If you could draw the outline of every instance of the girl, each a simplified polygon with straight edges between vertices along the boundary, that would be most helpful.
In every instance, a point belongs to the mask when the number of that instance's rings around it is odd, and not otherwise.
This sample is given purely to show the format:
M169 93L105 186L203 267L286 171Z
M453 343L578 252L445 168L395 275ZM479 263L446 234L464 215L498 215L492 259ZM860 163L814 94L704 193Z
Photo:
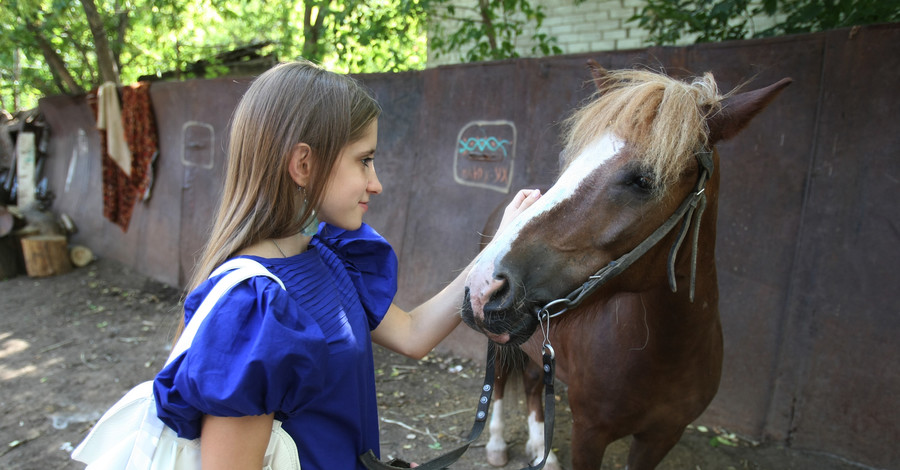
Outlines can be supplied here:
M221 276L206 277L229 257L249 257L261 263L284 283L286 291L269 277L256 277L237 285L222 300L196 335L190 349L158 373L154 383L159 417L181 437L192 439L201 436L202 465L209 469L260 469L275 418L296 442L303 470L363 468L356 459L362 452L380 449L371 341L412 358L422 358L460 323L458 311L466 270L431 300L407 313L391 303L396 290L396 256L386 240L361 222L372 196L382 192L374 165L380 107L353 78L328 72L308 62L282 63L256 78L234 113L228 152L229 158L224 192L209 238L184 303L184 322L188 320ZM507 208L501 228L540 196L537 191L521 191Z

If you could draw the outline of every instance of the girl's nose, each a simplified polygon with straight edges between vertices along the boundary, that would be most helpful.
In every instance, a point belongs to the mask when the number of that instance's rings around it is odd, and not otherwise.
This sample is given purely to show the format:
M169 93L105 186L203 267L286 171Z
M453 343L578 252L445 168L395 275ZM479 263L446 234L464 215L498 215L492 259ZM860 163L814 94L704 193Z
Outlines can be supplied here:
M370 171L370 176L368 181L367 192L374 194L380 194L383 189L374 167L374 161Z

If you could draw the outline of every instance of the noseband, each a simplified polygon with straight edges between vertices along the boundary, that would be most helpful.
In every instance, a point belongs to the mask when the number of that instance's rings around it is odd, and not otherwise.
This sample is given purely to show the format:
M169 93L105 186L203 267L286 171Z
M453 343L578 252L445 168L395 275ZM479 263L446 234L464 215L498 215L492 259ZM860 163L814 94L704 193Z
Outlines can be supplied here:
M693 191L689 193L678 208L664 223L633 249L629 252L600 269L583 284L565 297L551 301L539 310L537 314L545 337L545 346L549 345L545 321L549 327L549 319L556 317L577 306L587 297L608 281L625 270L644 255L663 238L681 221L682 225L677 238L670 250L667 265L668 281L673 292L677 291L675 275L675 264L677 253L693 222L690 294L690 300L693 301L696 281L696 262L700 220L706 205L705 187L714 169L712 150L705 148L696 154L700 169L697 182Z

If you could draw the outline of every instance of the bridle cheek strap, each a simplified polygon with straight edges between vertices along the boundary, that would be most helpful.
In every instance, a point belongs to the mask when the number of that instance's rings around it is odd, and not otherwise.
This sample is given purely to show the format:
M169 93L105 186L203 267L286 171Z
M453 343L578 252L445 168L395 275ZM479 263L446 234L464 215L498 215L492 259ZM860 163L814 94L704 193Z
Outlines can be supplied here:
M704 149L696 154L700 167L697 183L693 190L669 218L632 250L600 269L583 284L565 297L551 301L537 312L539 319L549 316L551 318L558 316L577 306L588 296L609 280L624 271L639 259L668 234L681 222L682 226L675 242L670 250L667 269L669 283L673 292L677 291L674 267L677 253L693 222L694 228L692 236L691 286L690 293L691 301L693 301L695 288L697 247L699 236L700 219L707 203L705 191L706 185L713 171L713 162L712 151Z
M677 292L677 284L675 276L675 265L677 254L693 221L693 226L691 246L691 270L689 298L692 303L695 295L697 257L700 224L702 215L706 207L707 199L705 192L705 185L710 173L705 169L701 169L701 175L698 180L698 184L691 196L685 202L689 205L677 238L670 249L667 265L667 272L669 284L672 292Z

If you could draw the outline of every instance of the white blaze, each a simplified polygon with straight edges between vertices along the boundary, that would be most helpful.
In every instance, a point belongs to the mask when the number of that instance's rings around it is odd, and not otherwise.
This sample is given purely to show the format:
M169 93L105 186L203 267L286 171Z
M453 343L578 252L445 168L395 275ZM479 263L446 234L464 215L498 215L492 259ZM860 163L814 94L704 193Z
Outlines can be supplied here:
M493 288L494 263L508 252L512 241L518 238L520 232L527 223L547 212L556 206L572 197L585 178L613 158L624 147L624 142L608 132L590 144L572 162L554 185L535 203L518 216L499 236L492 240L478 256L466 280L466 286L470 288L470 297L476 316L481 316L483 303L487 301Z

